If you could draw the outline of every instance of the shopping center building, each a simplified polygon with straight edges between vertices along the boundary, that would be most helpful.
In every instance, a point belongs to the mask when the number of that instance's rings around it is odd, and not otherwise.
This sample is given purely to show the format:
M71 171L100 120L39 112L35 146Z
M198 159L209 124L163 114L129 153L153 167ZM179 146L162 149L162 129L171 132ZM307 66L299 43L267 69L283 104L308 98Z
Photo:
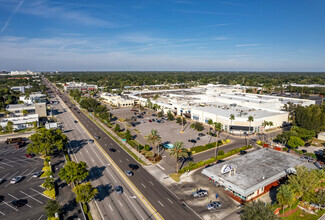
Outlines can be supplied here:
M295 167L303 165L306 161L290 154L267 148L263 148L232 159L226 161L226 162L213 165L202 170L202 174L214 181L216 185L223 187L227 191L230 196L240 202L248 201L252 200L269 191L273 187L279 185L279 180L280 180L288 175L296 172Z

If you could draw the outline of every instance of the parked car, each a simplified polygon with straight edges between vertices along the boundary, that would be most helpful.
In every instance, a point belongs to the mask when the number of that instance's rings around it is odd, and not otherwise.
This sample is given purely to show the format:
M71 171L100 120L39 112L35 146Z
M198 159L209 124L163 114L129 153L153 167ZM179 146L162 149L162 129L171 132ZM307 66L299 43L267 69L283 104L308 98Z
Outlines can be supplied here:
M157 114L152 114L152 116L157 116Z
M316 161L315 163L314 161L315 166L320 169L322 169L322 167L320 163Z
M13 178L10 183L13 184L15 184L22 180L23 176L17 176Z
M23 141L19 142L13 147L17 149L18 149L24 146L25 144L25 142Z
M193 197L195 198L199 198L205 196L209 195L208 194L208 191L207 190L199 189L200 190L195 190L197 191L193 192Z
M135 170L139 169L139 166L135 164L130 164L128 165L131 170Z
M12 205L19 208L20 207L21 207L27 204L29 202L25 199L18 199L20 200L15 200L11 202Z
M0 184L4 182L6 180L1 178L0 179Z
M126 169L125 174L130 177L131 176L133 176L133 172L131 170L127 170Z
M149 120L149 122L152 122L152 120Z
M36 155L34 154L26 154L24 155L28 158L32 158Z
M188 142L194 143L198 142L197 141L193 139L189 139L191 140L188 140Z
M32 177L35 177L36 178L42 175L44 173L41 171L37 171L39 172L35 172Z
M198 136L201 137L205 136L205 134L203 133L199 133Z
M153 122L157 120L153 119L152 119Z
M242 150L240 151L240 155L244 155L248 153L246 152L248 151Z
M208 210L215 210L221 208L222 206L221 202L217 201L213 201L215 202L211 202L207 205L206 206Z
M117 194L122 194L123 193L123 189L122 186L115 186L114 189Z

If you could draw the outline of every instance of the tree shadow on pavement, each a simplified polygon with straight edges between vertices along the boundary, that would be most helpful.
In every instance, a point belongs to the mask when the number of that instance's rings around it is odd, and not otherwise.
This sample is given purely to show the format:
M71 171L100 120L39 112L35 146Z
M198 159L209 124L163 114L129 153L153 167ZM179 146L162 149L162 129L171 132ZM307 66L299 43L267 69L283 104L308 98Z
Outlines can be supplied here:
M110 184L100 185L96 187L98 191L98 193L95 198L97 201L101 201L105 199L107 197L113 192L113 188L111 184L109 183Z
M178 169L182 169L183 167L183 166L187 165L185 164L191 161L194 161L194 159L191 153L188 153L190 154L186 157L179 158L179 162L181 162L180 168Z
M63 215L67 215L68 213L72 211L76 208L78 204L75 199L73 199L71 200L62 206L62 213Z
M70 153L76 153L84 147L82 146L85 146L88 142L88 141L84 139L82 140L71 140L69 144L70 144Z
M92 167L89 171L89 176L87 177L87 181L93 181L98 179L103 176L103 173L106 167L104 166L100 167L94 166L96 167Z

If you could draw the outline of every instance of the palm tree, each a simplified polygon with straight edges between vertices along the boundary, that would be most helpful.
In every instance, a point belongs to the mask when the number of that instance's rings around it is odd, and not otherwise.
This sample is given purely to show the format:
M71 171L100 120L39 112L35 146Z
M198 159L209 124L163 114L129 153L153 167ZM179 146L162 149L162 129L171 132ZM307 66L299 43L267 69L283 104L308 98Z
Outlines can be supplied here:
M178 164L179 158L183 157L187 157L189 153L187 149L183 147L183 142L180 142L178 141L174 143L174 148L171 149L170 155L174 156L176 158L177 166L176 168L176 172L178 172Z
M248 139L248 144L249 142L249 135L251 126L251 122L255 121L253 120L255 119L251 116L249 116L247 121L249 122L249 126Z
M232 121L235 120L235 116L232 114L231 114L229 119L231 120L231 127L232 125ZM229 130L230 132L230 127Z
M219 122L215 122L214 124L213 122L216 136L216 157L217 155L217 148L218 150L217 145L219 133L222 129L222 124Z
M159 144L161 142L161 138L156 129L152 129L150 134L146 135L145 138L148 142L153 144L153 148L155 148L155 144ZM159 147L158 149L158 157L159 155Z
M211 132L211 125L213 124L213 120L211 119L210 118L207 122L207 123L210 127L209 129Z

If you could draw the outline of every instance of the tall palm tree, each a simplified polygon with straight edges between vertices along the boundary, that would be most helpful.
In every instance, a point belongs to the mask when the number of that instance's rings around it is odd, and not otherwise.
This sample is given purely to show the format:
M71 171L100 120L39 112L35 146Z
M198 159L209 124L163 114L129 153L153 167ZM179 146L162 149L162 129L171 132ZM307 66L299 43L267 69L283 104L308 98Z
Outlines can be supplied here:
M145 138L148 142L153 144L153 148L155 148L155 145L158 144L158 146L161 141L161 137L158 133L156 129L152 129L150 134L146 135ZM159 155L159 146L158 148L158 157Z
M248 144L249 142L249 135L251 126L251 122L255 121L254 120L253 116L249 116L247 121L249 122L249 126L248 139Z
M231 114L229 119L231 120L231 127L232 125L232 121L236 119L235 118L234 114ZM230 133L230 129L229 127L229 131Z
M176 171L177 173L178 171L178 164L179 158L183 157L187 157L189 154L188 150L187 149L183 147L183 142L180 142L178 141L174 143L174 148L171 149L170 155L174 156L176 159L177 164Z
M210 118L207 122L207 124L209 125L209 129L211 132L211 125L213 124L213 120L211 119Z
M216 137L216 149L215 153L217 157L217 148L218 150L217 146L218 138L219 134L222 129L222 124L220 122L216 122L215 121L214 126Z

